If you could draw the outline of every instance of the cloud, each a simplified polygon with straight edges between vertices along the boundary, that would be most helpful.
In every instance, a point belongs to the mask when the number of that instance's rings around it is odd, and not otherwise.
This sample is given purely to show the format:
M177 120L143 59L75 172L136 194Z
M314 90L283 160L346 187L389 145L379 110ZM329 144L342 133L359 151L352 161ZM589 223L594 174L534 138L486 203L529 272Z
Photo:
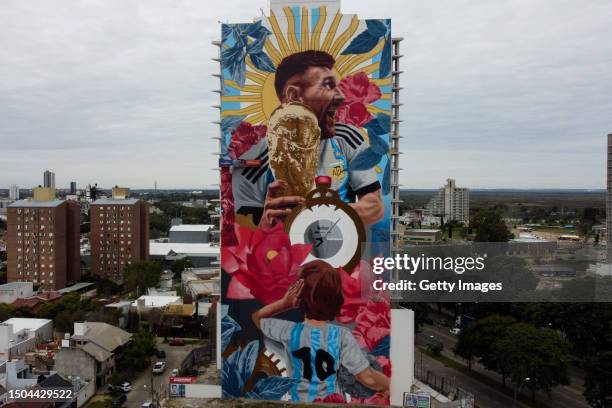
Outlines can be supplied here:
M192 0L93 0L50 2L43 0L5 0L0 11L0 129L0 187L15 183L26 187L38 184L45 167L56 171L58 186L71 182L150 187L157 178L160 187L205 187L217 182L218 173L212 170L214 160L217 111L210 106L218 104L218 95L209 91L218 87L215 46L209 43L219 38L219 21L249 22L267 7L267 1L236 1L215 3ZM370 18L392 16L394 35L402 36L402 145L402 183L407 187L431 188L441 185L446 177L455 177L459 184L474 187L566 187L601 188L605 186L605 135L611 132L608 112L612 112L612 29L606 17L612 13L612 4L607 1L558 1L553 5L545 0L407 2L398 0L376 3L344 0L343 11Z

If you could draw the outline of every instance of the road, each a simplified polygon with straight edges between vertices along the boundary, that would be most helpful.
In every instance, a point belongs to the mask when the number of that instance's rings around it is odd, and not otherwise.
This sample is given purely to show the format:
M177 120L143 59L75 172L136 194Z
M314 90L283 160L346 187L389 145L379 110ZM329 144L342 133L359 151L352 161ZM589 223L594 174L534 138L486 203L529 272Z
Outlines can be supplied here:
M153 387L159 392L166 392L170 375L173 368L178 368L193 346L188 345L182 346L170 346L166 343L162 343L163 338L158 338L158 349L166 351L166 359L160 359L153 358L151 366L139 377L132 383L133 390L127 394L127 401L124 405L130 408L140 408L143 403L151 400L151 379L153 382ZM152 365L158 361L166 361L167 365L165 372L159 375L152 375Z
M536 394L536 398L541 406L547 406L553 408L563 407L582 408L589 408L590 406L582 395L583 389L583 381L578 370L574 368L568 371L572 380L572 384L568 386L558 386L553 389L550 397L543 393ZM457 341L457 337L448 333L448 328L423 325L422 332L427 336L434 336L435 339L443 343L444 347L442 355L464 365L467 365L466 361L454 355L453 350ZM481 394L471 382L476 382L483 386L500 395L501 391L495 390L483 384L461 372L445 366L446 370L451 370L453 374L449 378L456 377L458 383L467 382L468 386L464 387L467 391L472 392L476 395L477 405L482 408L489 406L478 403L484 398L490 398L485 394ZM472 363L472 370L484 375L492 379L501 385L501 376L494 372L488 370L478 363ZM499 408L501 402L497 402L496 405L489 405L493 408ZM415 359L418 365L421 356L417 355ZM507 387L512 388L512 385L507 382ZM512 406L503 404L500 406Z

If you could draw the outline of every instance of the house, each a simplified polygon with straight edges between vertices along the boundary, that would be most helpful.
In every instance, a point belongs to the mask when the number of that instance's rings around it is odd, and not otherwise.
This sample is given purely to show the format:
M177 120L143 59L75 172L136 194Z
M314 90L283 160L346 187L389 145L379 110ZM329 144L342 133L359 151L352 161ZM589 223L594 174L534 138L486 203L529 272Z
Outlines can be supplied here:
M19 298L15 300L12 304L15 308L21 308L21 307L30 309L35 312L39 310L38 309L43 303L54 302L59 300L63 296L61 292L55 291L46 291L27 298Z
M27 352L32 351L36 348L36 344L46 342L53 338L53 326L52 321L47 319L25 318L11 318L0 324L0 360L10 360L16 356L24 355Z
M33 286L33 282L12 282L0 285L0 303L12 303L19 298L26 298L30 297L34 295Z
M84 381L95 383L96 389L106 384L110 376L116 371L116 358L120 356L131 339L131 334L119 328L106 323L96 322L74 322L74 335L62 340L62 344L55 356L55 370L61 375L67 378L77 376Z

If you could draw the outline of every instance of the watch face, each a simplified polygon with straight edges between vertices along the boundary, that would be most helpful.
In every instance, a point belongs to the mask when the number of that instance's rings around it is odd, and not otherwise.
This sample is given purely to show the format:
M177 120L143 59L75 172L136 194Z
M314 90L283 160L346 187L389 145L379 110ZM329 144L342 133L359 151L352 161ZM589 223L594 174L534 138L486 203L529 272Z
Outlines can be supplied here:
M343 208L332 205L314 205L299 212L292 221L289 230L289 238L293 244L312 244L312 249L305 262L317 259L322 259L334 267L345 267L353 262L356 255L359 251L359 230L352 218Z

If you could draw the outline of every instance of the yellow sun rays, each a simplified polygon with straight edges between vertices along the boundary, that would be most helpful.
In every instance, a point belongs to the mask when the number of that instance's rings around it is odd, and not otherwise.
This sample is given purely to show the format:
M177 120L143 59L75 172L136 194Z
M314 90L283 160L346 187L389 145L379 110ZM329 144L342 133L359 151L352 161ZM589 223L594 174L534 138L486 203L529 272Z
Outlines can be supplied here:
M373 49L367 53L355 55L344 55L340 54L354 36L360 25L356 15L352 16L346 27L339 34L339 29L344 17L338 10L327 27L327 8L323 6L311 12L305 7L301 7L300 32L297 31L293 8L283 7L283 13L287 23L286 30L283 30L275 13L271 11L267 21L273 35L268 36L264 45L265 50L274 65L278 66L283 58L292 54L310 49L324 51L336 58L335 70L341 78L363 72L369 75L379 70L380 62L371 62L373 58L381 52L386 41L382 38ZM235 81L225 80L224 85L239 91L240 95L222 95L222 102L240 102L240 109L224 109L221 117L234 116L246 116L245 121L254 124L266 123L271 113L279 104L274 87L274 73L265 72L256 68L248 56L246 60L247 67L246 78L251 82L240 87ZM391 77L382 79L369 79L379 87L391 85ZM387 112L373 105L369 105L367 110L374 114ZM318 19L314 29L310 30L310 20L318 14ZM392 94L385 91L380 99L389 100Z

